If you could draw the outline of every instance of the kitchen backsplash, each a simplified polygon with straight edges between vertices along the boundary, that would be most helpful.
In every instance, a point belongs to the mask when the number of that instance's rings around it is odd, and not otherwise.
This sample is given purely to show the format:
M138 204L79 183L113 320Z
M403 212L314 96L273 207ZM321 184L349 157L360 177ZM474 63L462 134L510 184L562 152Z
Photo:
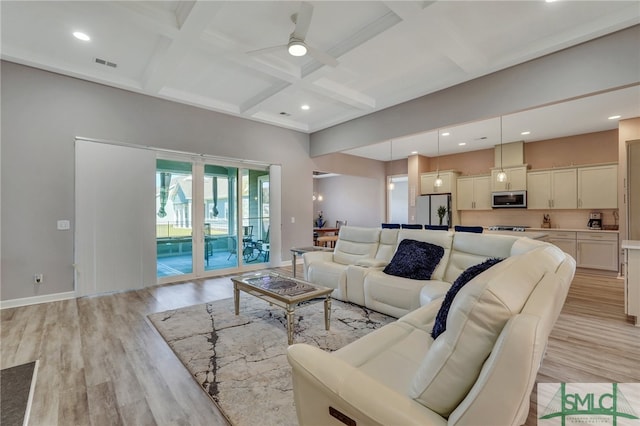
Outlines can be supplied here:
M495 210L472 211L460 211L460 221L462 225L473 226L516 225L533 227L538 228L542 227L544 213L550 215L552 228L575 229L587 229L587 224L589 217L590 210L551 210L547 211L541 210L513 209L493 209ZM602 212L603 226L618 225L617 215L618 209L593 210Z

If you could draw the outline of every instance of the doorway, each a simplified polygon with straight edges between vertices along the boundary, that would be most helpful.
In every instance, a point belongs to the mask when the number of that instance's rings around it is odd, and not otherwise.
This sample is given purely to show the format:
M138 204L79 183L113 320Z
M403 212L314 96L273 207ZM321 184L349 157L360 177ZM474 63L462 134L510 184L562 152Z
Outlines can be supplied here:
M626 191L628 211L627 210L628 230L627 234L629 240L640 240L640 196L637 195L640 194L640 140L627 141L627 169L628 173L627 180Z

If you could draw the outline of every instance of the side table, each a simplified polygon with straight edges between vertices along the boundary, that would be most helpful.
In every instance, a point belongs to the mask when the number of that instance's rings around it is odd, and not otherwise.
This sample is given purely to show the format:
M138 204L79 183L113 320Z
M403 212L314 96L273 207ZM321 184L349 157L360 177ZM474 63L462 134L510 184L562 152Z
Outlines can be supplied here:
M296 264L298 255L302 255L307 252L318 251L333 251L332 248L317 246L308 246L306 247L295 247L290 249L292 256L292 269L293 277L296 278Z

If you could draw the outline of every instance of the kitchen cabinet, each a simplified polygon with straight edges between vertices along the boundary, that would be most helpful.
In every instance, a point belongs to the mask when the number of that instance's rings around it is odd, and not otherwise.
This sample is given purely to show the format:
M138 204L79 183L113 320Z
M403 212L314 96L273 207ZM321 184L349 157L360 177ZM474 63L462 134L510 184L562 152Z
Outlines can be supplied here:
M527 190L527 166L523 164L523 166L504 168L504 170L507 175L507 180L504 182L497 182L497 175L500 171L500 168L492 169L491 182L491 192L504 191L508 191Z
M457 210L491 210L491 201L490 176L474 176L470 177L458 178L456 183L457 187L456 200L457 198Z
M631 316L635 316L635 325L640 327L640 241L630 240L623 240L622 244L625 254L624 264L625 278L625 313Z
M571 256L576 259L577 255L576 244L576 232L572 231L548 231L545 240L550 243L555 245Z
M618 255L618 235L615 233L591 232L577 232L576 240L577 254L576 261L578 267L615 271L619 270Z
M604 165L606 166L581 167L577 169L578 191L578 208L585 209L613 209L618 208L617 191L617 165Z
M443 182L443 185L439 187L435 187L434 184L437 174L436 172L425 173L421 174L421 194L452 193L452 189L455 188L457 173L450 171L442 172L442 170L439 174Z
M527 173L527 209L573 209L577 208L577 168L563 169L531 172Z

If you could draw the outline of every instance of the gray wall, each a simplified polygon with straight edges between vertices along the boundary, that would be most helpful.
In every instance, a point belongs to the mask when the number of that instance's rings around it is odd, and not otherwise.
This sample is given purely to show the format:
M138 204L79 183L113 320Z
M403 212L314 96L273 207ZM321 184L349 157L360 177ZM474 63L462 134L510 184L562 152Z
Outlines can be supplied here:
M636 26L503 70L352 120L312 134L310 141L311 156L318 156L443 127L507 114L548 104L635 84L640 81L640 25Z
M317 218L318 211L323 211L324 217L327 222L327 227L333 227L337 220L347 221L349 226L378 227L384 218L384 178L377 179L365 177L342 175L317 179L314 185L315 191L323 195L323 201L314 201L314 219Z
M1 300L5 300L73 291L74 157L74 138L78 136L205 154L251 160L282 165L282 237L283 259L290 259L288 247L312 244L310 228L313 216L311 199L313 162L309 157L308 135L293 131L125 91L7 62L2 62L1 133L2 146L1 171ZM71 231L56 231L56 221L69 218L73 227ZM35 272L44 273L44 284L38 289L32 284Z

